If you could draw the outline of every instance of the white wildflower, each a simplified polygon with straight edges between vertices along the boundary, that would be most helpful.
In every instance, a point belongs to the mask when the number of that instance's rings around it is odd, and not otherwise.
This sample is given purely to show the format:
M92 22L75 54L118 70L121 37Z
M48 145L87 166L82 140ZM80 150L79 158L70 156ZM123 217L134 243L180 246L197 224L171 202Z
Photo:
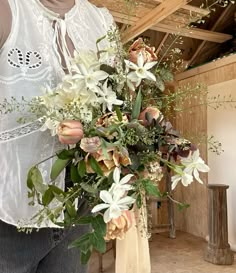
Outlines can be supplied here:
M95 213L105 209L107 209L104 214L103 219L104 217L104 222L107 223L112 219L121 216L123 210L129 210L129 208L135 201L135 199L129 196L121 197L119 191L118 194L115 192L112 193L108 191L104 190L100 192L100 198L104 203L97 205L92 209L92 213Z
M203 182L200 178L199 175L199 171L202 172L209 172L210 168L206 165L204 161L199 155L199 150L197 150L193 152L186 158L181 158L181 162L185 167L184 172L194 176L194 177L199 183L203 184Z

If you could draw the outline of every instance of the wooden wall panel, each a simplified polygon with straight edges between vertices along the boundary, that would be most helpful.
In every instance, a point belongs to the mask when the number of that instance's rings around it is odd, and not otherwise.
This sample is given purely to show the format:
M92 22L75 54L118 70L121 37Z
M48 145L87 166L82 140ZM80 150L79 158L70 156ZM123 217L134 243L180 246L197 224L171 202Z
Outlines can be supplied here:
M179 185L175 193L176 198L191 204L191 207L181 212L176 211L176 224L179 229L204 238L208 234L207 223L207 191L206 187L201 185L197 182L196 182L186 188ZM208 86L226 81L231 80L236 78L236 56L234 55L228 57L183 73L177 76L178 84L182 85L198 83L203 83ZM182 113L177 116L176 123L177 129L184 134L186 132L201 132L207 134L207 106L195 108L191 113ZM201 144L200 149L202 158L207 161L207 147L205 144ZM203 176L206 184L207 182L207 176Z

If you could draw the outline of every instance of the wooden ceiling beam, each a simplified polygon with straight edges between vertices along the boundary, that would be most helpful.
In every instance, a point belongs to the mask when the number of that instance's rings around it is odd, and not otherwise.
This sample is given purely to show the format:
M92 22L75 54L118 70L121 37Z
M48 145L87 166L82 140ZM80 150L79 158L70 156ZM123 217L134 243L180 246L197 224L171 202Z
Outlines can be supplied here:
M202 8L194 6L188 4L182 7L182 8L191 12L194 12L204 17L205 15L206 17L209 13L209 10ZM153 0L157 3L161 3L164 1L162 0Z
M122 37L122 41L125 43L131 40L146 30L150 28L157 23L160 22L173 13L177 10L186 5L189 1L190 0L165 0L165 1L161 3L155 8L149 12L142 18L141 18L123 33Z
M232 8L232 4L229 5L224 9L220 16L216 21L211 29L213 31L215 31L217 28L223 21L226 17L228 13L231 9ZM190 60L188 61L186 69L194 62L201 51L207 42L208 41L202 41L200 45L199 45L197 49Z
M232 35L217 32L206 30L195 28L183 28L185 27L180 28L176 25L169 25L161 23L158 23L154 25L149 29L166 33L179 35L181 36L190 37L190 38L203 40L218 43L222 43L228 40L232 39ZM133 25L137 22L140 21L140 17L126 15L122 13L118 12L115 12L111 11L112 14L117 22L124 23L128 25Z

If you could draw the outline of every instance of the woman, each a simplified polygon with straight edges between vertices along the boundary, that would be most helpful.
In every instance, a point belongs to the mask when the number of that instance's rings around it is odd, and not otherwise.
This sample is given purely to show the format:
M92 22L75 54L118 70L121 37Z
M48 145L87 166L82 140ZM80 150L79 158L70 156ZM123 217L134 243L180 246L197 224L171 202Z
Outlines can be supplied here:
M0 103L6 98L19 98L23 97L30 98L40 94L40 87L48 85L52 87L57 85L70 68L70 59L73 55L74 49L80 52L84 50L96 50L96 40L104 35L113 23L113 18L106 9L98 9L86 0L0 0ZM36 203L34 207L28 205L26 181L27 172L31 166L54 153L58 148L58 143L50 136L49 132L40 132L37 124L30 124L18 125L17 116L12 113L0 116L0 167L1 171L0 194L0 272L7 273L86 273L86 267L79 265L79 249L68 250L68 244L86 231L86 227L79 227L67 230L58 229L53 224L45 222L41 225L42 229L38 233L34 231L30 234L20 233L15 229L18 224L36 227L27 222L40 208ZM116 269L116 273L137 273L142 272L149 273L150 269L147 238L140 236L139 230L134 224L124 240L118 243ZM41 166L41 170L47 180L52 162ZM64 176L58 179L57 184L64 188ZM140 256L148 262L140 264ZM120 251L120 244L122 244L124 252ZM129 264L136 265L130 269ZM83 212L82 205L79 212ZM132 244L132 250L129 249Z
M112 17L106 9L98 9L86 0L0 0L0 104L6 98L21 98L21 96L28 98L41 94L41 87L48 85L52 87L57 85L70 67L70 60L75 48L78 52L85 49L96 50L96 40L105 34L113 22ZM27 172L31 166L54 153L58 148L55 139L47 132L40 132L38 123L20 125L17 121L17 116L11 112L0 116L0 167L1 171L0 184L0 273L86 273L86 267L79 265L79 249L68 250L68 244L87 230L84 226L67 230L59 229L49 223L44 222L41 227L45 227L38 232L34 231L30 234L19 233L16 228L19 224L35 227L27 222L40 208L36 203L34 207L28 205L28 201L26 181ZM41 170L47 181L52 162L46 163ZM57 184L64 188L64 177L59 177Z

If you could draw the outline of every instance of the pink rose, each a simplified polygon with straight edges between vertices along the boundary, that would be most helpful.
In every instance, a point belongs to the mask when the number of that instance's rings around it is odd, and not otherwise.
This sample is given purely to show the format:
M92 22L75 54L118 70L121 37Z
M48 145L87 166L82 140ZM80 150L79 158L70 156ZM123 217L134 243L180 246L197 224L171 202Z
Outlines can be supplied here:
M59 140L61 143L66 144L75 144L79 141L80 141L83 136L83 128L82 124L78 121L72 120L66 120L62 122L61 122L58 128L57 135L58 133Z
M142 53L144 59L144 63L148 62L152 62L157 60L157 56L155 53L155 47L150 47L146 45L142 39L143 38L139 38L131 45L128 52L129 52L129 60L132 62L137 64L137 61L139 53Z
M159 109L155 107L150 106L148 107L141 112L138 119L139 119L144 126L150 125L149 124L149 123L146 119L146 113L149 113L152 118L153 119L157 120L160 116L161 113L160 113Z

